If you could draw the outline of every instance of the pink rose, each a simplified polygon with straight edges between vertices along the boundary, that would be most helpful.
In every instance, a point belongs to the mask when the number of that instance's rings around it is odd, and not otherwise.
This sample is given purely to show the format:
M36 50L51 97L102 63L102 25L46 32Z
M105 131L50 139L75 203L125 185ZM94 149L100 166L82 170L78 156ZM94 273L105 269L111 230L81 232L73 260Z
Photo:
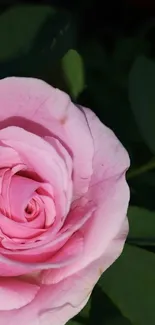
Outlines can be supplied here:
M36 79L22 78L7 78L0 81L0 218L0 324L7 325L63 325L83 308L87 301L95 284L101 275L121 253L128 230L126 214L129 198L129 192L125 177L125 173L129 165L128 154L111 130L102 124L91 110L84 108L77 108L71 101L68 95L61 91L53 88L42 81Z

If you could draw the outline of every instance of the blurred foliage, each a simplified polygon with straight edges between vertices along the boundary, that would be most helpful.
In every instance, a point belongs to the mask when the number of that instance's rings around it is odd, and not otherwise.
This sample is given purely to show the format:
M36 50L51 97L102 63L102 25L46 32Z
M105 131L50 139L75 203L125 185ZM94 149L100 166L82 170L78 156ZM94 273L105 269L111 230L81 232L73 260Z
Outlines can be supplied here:
M66 1L49 1L45 4L31 5L30 3L14 6L5 4L0 10L0 78L14 75L41 78L56 87L68 92L75 102L91 108L105 124L112 128L129 152L131 160L131 167L127 175L131 191L131 198L129 212L129 218L130 230L123 254L103 275L94 290L92 296L87 305L68 325L103 325L155 325L155 310L154 306L155 294L155 173L155 20L155 7L153 2L136 0L112 1L101 3L92 0Z
M56 11L52 7L44 6L15 6L17 7L12 7L1 14L0 23L0 37L1 41L0 62L7 60L11 59L17 56L28 53L33 45L35 37L39 31L42 27L47 18L54 15Z
M143 249L126 244L123 252L121 256L113 265L104 275L99 282L101 287L112 300L119 308L125 317L126 316L130 320L132 324L136 324L147 325L145 324L153 325L155 320L154 315L154 300L155 290L154 286L155 282L155 254L147 251Z
M155 238L154 234L155 224L155 212L150 211L146 209L134 206L130 206L128 211L129 227L130 225L129 230L128 243L135 244L142 246L150 245L151 246L155 245Z
M155 81L155 62L152 60L150 60L143 56L138 56L134 63L130 72L129 79L129 97L132 109L139 127L143 136L151 151L155 154L155 140L154 142L155 136L155 93L154 89Z

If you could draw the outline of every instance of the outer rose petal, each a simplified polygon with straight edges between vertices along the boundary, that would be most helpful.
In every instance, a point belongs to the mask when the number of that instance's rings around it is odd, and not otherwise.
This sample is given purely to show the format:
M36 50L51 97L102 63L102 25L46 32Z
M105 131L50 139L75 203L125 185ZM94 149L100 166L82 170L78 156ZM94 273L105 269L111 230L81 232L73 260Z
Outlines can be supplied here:
M94 144L95 154L94 152L93 167L93 173L91 181L91 186L97 183L122 174L125 173L129 166L130 162L129 157L127 152L115 135L112 130L105 126L99 119L90 109L82 107L84 113L88 124L90 129Z
M74 159L74 194L76 198L87 191L91 174L92 174L92 164L93 150L92 139L84 116L80 110L76 108L74 104L71 101L68 95L61 91L52 87L41 80L29 78L18 78L11 77L0 80L0 104L3 108L0 112L0 128L4 128L10 125L18 126L38 135L43 137L52 135L51 134L61 139L72 152ZM87 150L81 150L81 144L85 149Z
M84 238L84 247L83 258L81 259L73 265L58 270L44 271L43 281L47 283L54 283L80 270L85 267L94 260L100 257L106 250L109 243L120 231L122 224L126 217L129 199L129 189L125 179L125 173L129 166L129 159L128 154L114 134L111 130L101 123L94 113L93 113L88 109L83 109L86 116L86 120L90 128L95 150L93 162L93 174L91 180L89 189L84 198L93 202L97 207L93 217L84 225L82 229Z
M5 279L7 278L1 278L0 283L0 310L11 310L20 308L30 303L35 297L40 288L38 285L25 282L21 281L17 279L13 278Z
M124 188L124 179L120 179L118 184L110 183L109 186L105 188L105 192L108 195L102 197L103 199L103 203L90 221L85 225L83 230L84 242L84 250L81 258L73 264L69 266L63 267L59 269L55 269L47 270L43 271L42 276L42 281L47 284L56 283L65 278L79 271L85 267L90 263L97 259L102 255L106 254L107 248L111 242L116 236L121 240L123 245L128 233L128 228L127 223L123 231L124 236L122 238L122 225L126 219L127 206L128 192L128 188ZM113 263L118 256L113 254ZM111 201L109 200L109 196L111 197Z
M121 231L119 233L109 244L105 252L105 254L81 271L56 284L51 285L47 286L42 285L41 289L31 304L20 309L8 312L0 312L0 319L3 325L14 325L18 324L27 325L47 325L51 324L56 325L64 325L67 321L78 313L84 306L88 300L94 286L98 280L101 275L107 268L120 254L123 248L126 235L128 227L128 223L125 221L122 225Z

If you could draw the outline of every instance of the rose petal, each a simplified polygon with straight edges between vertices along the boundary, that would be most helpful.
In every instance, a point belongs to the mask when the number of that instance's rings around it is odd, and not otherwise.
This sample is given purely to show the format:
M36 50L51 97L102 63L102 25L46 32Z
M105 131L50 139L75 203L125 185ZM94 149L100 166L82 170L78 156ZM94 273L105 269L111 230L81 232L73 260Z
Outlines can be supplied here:
M129 157L127 152L115 135L112 130L105 126L99 119L90 109L81 107L84 113L88 124L90 129L93 140L95 152L94 151L93 168L93 173L90 186L96 184L101 181L106 180L115 176L120 175L125 172L129 168L130 162Z
M15 221L8 218L0 213L0 227L2 232L8 236L12 238L17 238L22 239L20 238L26 239L36 237L46 231L46 229L38 229L27 227L27 224L23 223L19 223Z
M45 140L49 142L52 146L54 146L58 153L63 159L65 162L68 173L69 178L68 181L67 192L65 192L67 205L66 208L66 216L69 211L72 199L73 185L74 185L72 180L73 174L73 159L65 147L61 144L59 140L52 137L45 137Z
M93 144L89 128L86 122L83 112L72 103L68 95L61 91L50 86L41 80L28 78L16 78L15 77L2 79L0 82L0 102L3 108L0 113L0 119L3 128L9 124L19 126L31 132L43 137L47 136L51 134L60 139L65 143L66 147L70 148L74 158L74 192L75 198L80 196L87 191L91 175L93 171L92 166L92 160L94 151Z
M14 175L12 178L9 189L9 197L11 212L12 219L19 222L26 222L25 213L25 209L29 202L33 196L36 189L41 185L37 182L24 177ZM6 205L7 207L7 202ZM15 233L14 236L15 238Z
M0 138L2 142L9 146L13 147L16 151L20 153L20 155L25 163L39 175L45 182L48 182L53 185L55 197L59 196L59 200L55 199L56 205L58 201L61 208L61 212L62 216L66 213L66 200L64 192L67 192L68 184L68 176L66 167L64 162L62 158L58 155L56 151L50 144L46 142L42 139L35 135L23 130L23 129L15 127L9 127L0 131Z
M9 278L11 279L9 279L4 278L0 280L0 310L11 310L20 308L28 304L34 299L40 288L39 286L21 281L17 279Z
M6 147L0 142L0 158L1 156L0 163L0 168L9 168L13 167L13 166L21 163L21 159L19 155L14 149Z
M40 196L44 204L45 214L45 227L50 227L53 223L56 217L56 212L55 205L53 201L50 197L43 195Z
M127 185L125 187L125 182L124 177L117 181L109 182L110 181L104 182L103 186L98 187L93 190L92 194L95 200L95 194L100 200L100 205L97 210L93 212L93 217L89 218L87 222L80 228L84 238L84 243L83 258L78 260L72 265L64 267L59 270L59 276L63 279L84 268L94 260L98 259L106 251L107 247L112 240L120 233L123 223L126 217L127 208L129 196L129 191ZM57 270L51 269L51 279L52 283L57 282L57 276L58 278ZM127 230L126 235L127 237Z
M39 271L40 267L36 264L39 262L43 263L41 265L43 269L45 264L47 263L53 267L57 264L57 267L61 267L61 265L66 265L70 264L80 256L83 250L83 239L82 235L78 232L75 234L64 243L64 245L60 245L61 249L56 247L54 247L53 251L48 249L43 252L41 252L39 248L35 251L36 252L30 250L27 254L24 254L25 251L21 252L17 250L15 253L10 251L9 253L5 252L3 253L11 258L12 260L24 263L26 263L26 265L29 265L29 270L31 266L32 268L32 264L36 263L35 266Z
M90 202L97 206L96 212L94 212L93 218L90 218L86 224L81 228L84 238L84 247L83 258L69 267L66 267L60 270L61 274L60 278L64 278L71 275L76 272L85 267L95 259L99 258L106 250L107 246L112 239L119 233L122 223L125 219L129 200L129 189L125 179L125 173L129 165L129 158L127 153L113 133L99 121L99 119L90 111L86 109L85 114L86 112L87 123L89 124L94 142L94 147L95 151L94 155L93 164L94 172L90 184L89 190L85 196L86 202ZM57 281L57 271L53 269L51 272L51 279L52 283ZM104 143L103 151L101 149Z
M119 255L122 250L127 230L127 223L125 222L122 227L118 236L114 238L112 242L110 242L104 255L97 260L92 263L84 269L68 278L55 284L50 285L46 286L42 285L40 291L31 304L22 308L17 311L7 312L0 312L0 319L3 325L15 325L18 323L24 325L46 325L50 324L65 325L68 320L73 317L83 308L87 301L92 291L94 286L98 280L102 273Z
M52 182L53 178L56 179L55 174L53 176L51 172L53 169L53 173L56 173L57 178L60 182L60 180L63 175L62 179L65 187L66 185L66 176L67 174L65 168L64 162L61 158L57 153L55 149L45 141L37 136L20 128L12 126L4 129L0 130L0 138L3 143L15 149L18 153L24 157L26 162L29 162L34 168L34 158L36 153L39 158L38 163L39 164L35 164L35 169L42 178ZM49 166L47 171L45 170L41 170L43 163L47 165L48 160L50 164L50 170L49 172ZM26 149L28 150L29 147L29 151L24 150ZM34 155L33 153L32 149L34 151ZM42 156L42 161L41 159Z

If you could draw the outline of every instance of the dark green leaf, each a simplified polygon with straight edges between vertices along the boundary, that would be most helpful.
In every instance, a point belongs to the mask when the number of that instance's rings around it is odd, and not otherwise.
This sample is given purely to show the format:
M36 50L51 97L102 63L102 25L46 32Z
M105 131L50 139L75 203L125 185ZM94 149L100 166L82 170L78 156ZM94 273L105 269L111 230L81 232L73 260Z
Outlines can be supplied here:
M35 77L43 79L54 86L64 89L64 85L63 76L61 65L61 60L62 58L70 48L75 47L76 41L76 20L74 16L67 12L58 12L54 15L50 15L38 32L33 43L29 52L18 57L5 62L0 62L0 78L14 75L18 76L31 77Z
M71 320L65 325L79 325L81 324L73 320Z
M108 324L115 325L131 325L130 321L124 317L122 315L116 306L103 291L97 284L92 294L92 301L89 320L88 323L90 325L98 324L96 325L110 325Z
M0 40L1 46L0 57L0 61L9 59L21 54L28 52L31 47L38 32L39 32L45 21L48 17L55 14L55 10L48 6L21 5L23 6L16 6L12 7L0 15Z
M155 152L155 63L152 61L142 56L135 61L135 62L131 70L129 78L129 98L131 103L131 107L135 116L137 123L146 142L154 154Z
M98 41L91 41L93 42L88 41L85 45L82 46L81 51L84 61L86 69L87 96L91 97L90 103L85 103L93 108L102 121L113 129L116 133L119 138L125 140L125 144L130 141L138 142L142 140L137 126L134 119L130 108L130 104L128 98L127 86L128 78L128 62L129 61L125 62L126 70L122 70L122 62L119 61L118 58L114 58L114 54L110 55L101 45Z
M128 211L129 225L130 232L129 233L129 237L128 239L130 243L135 243L141 245L155 245L155 212L152 212L146 209L133 206L131 206Z
M151 45L145 40L137 38L133 37L135 38L122 38L117 40L116 43L113 55L111 59L111 61L109 65L109 71L111 74L111 78L114 80L116 84L122 87L127 89L128 83L128 76L131 66L132 65L134 60L138 55L148 53Z
M122 316L117 316L113 319L108 320L108 322L105 322L104 325L132 325L130 321L126 318Z
M81 317L86 318L90 317L89 316L89 315L91 308L91 299L92 301L91 297L90 297L86 305L82 310L80 313Z
M124 316L128 318L133 324L138 325L147 325L145 324L154 325L155 323L155 310L154 306L155 286L155 256L154 254L140 248L134 247L126 244L123 252L120 258L105 272L100 281L100 285L104 291L112 300L118 307Z

